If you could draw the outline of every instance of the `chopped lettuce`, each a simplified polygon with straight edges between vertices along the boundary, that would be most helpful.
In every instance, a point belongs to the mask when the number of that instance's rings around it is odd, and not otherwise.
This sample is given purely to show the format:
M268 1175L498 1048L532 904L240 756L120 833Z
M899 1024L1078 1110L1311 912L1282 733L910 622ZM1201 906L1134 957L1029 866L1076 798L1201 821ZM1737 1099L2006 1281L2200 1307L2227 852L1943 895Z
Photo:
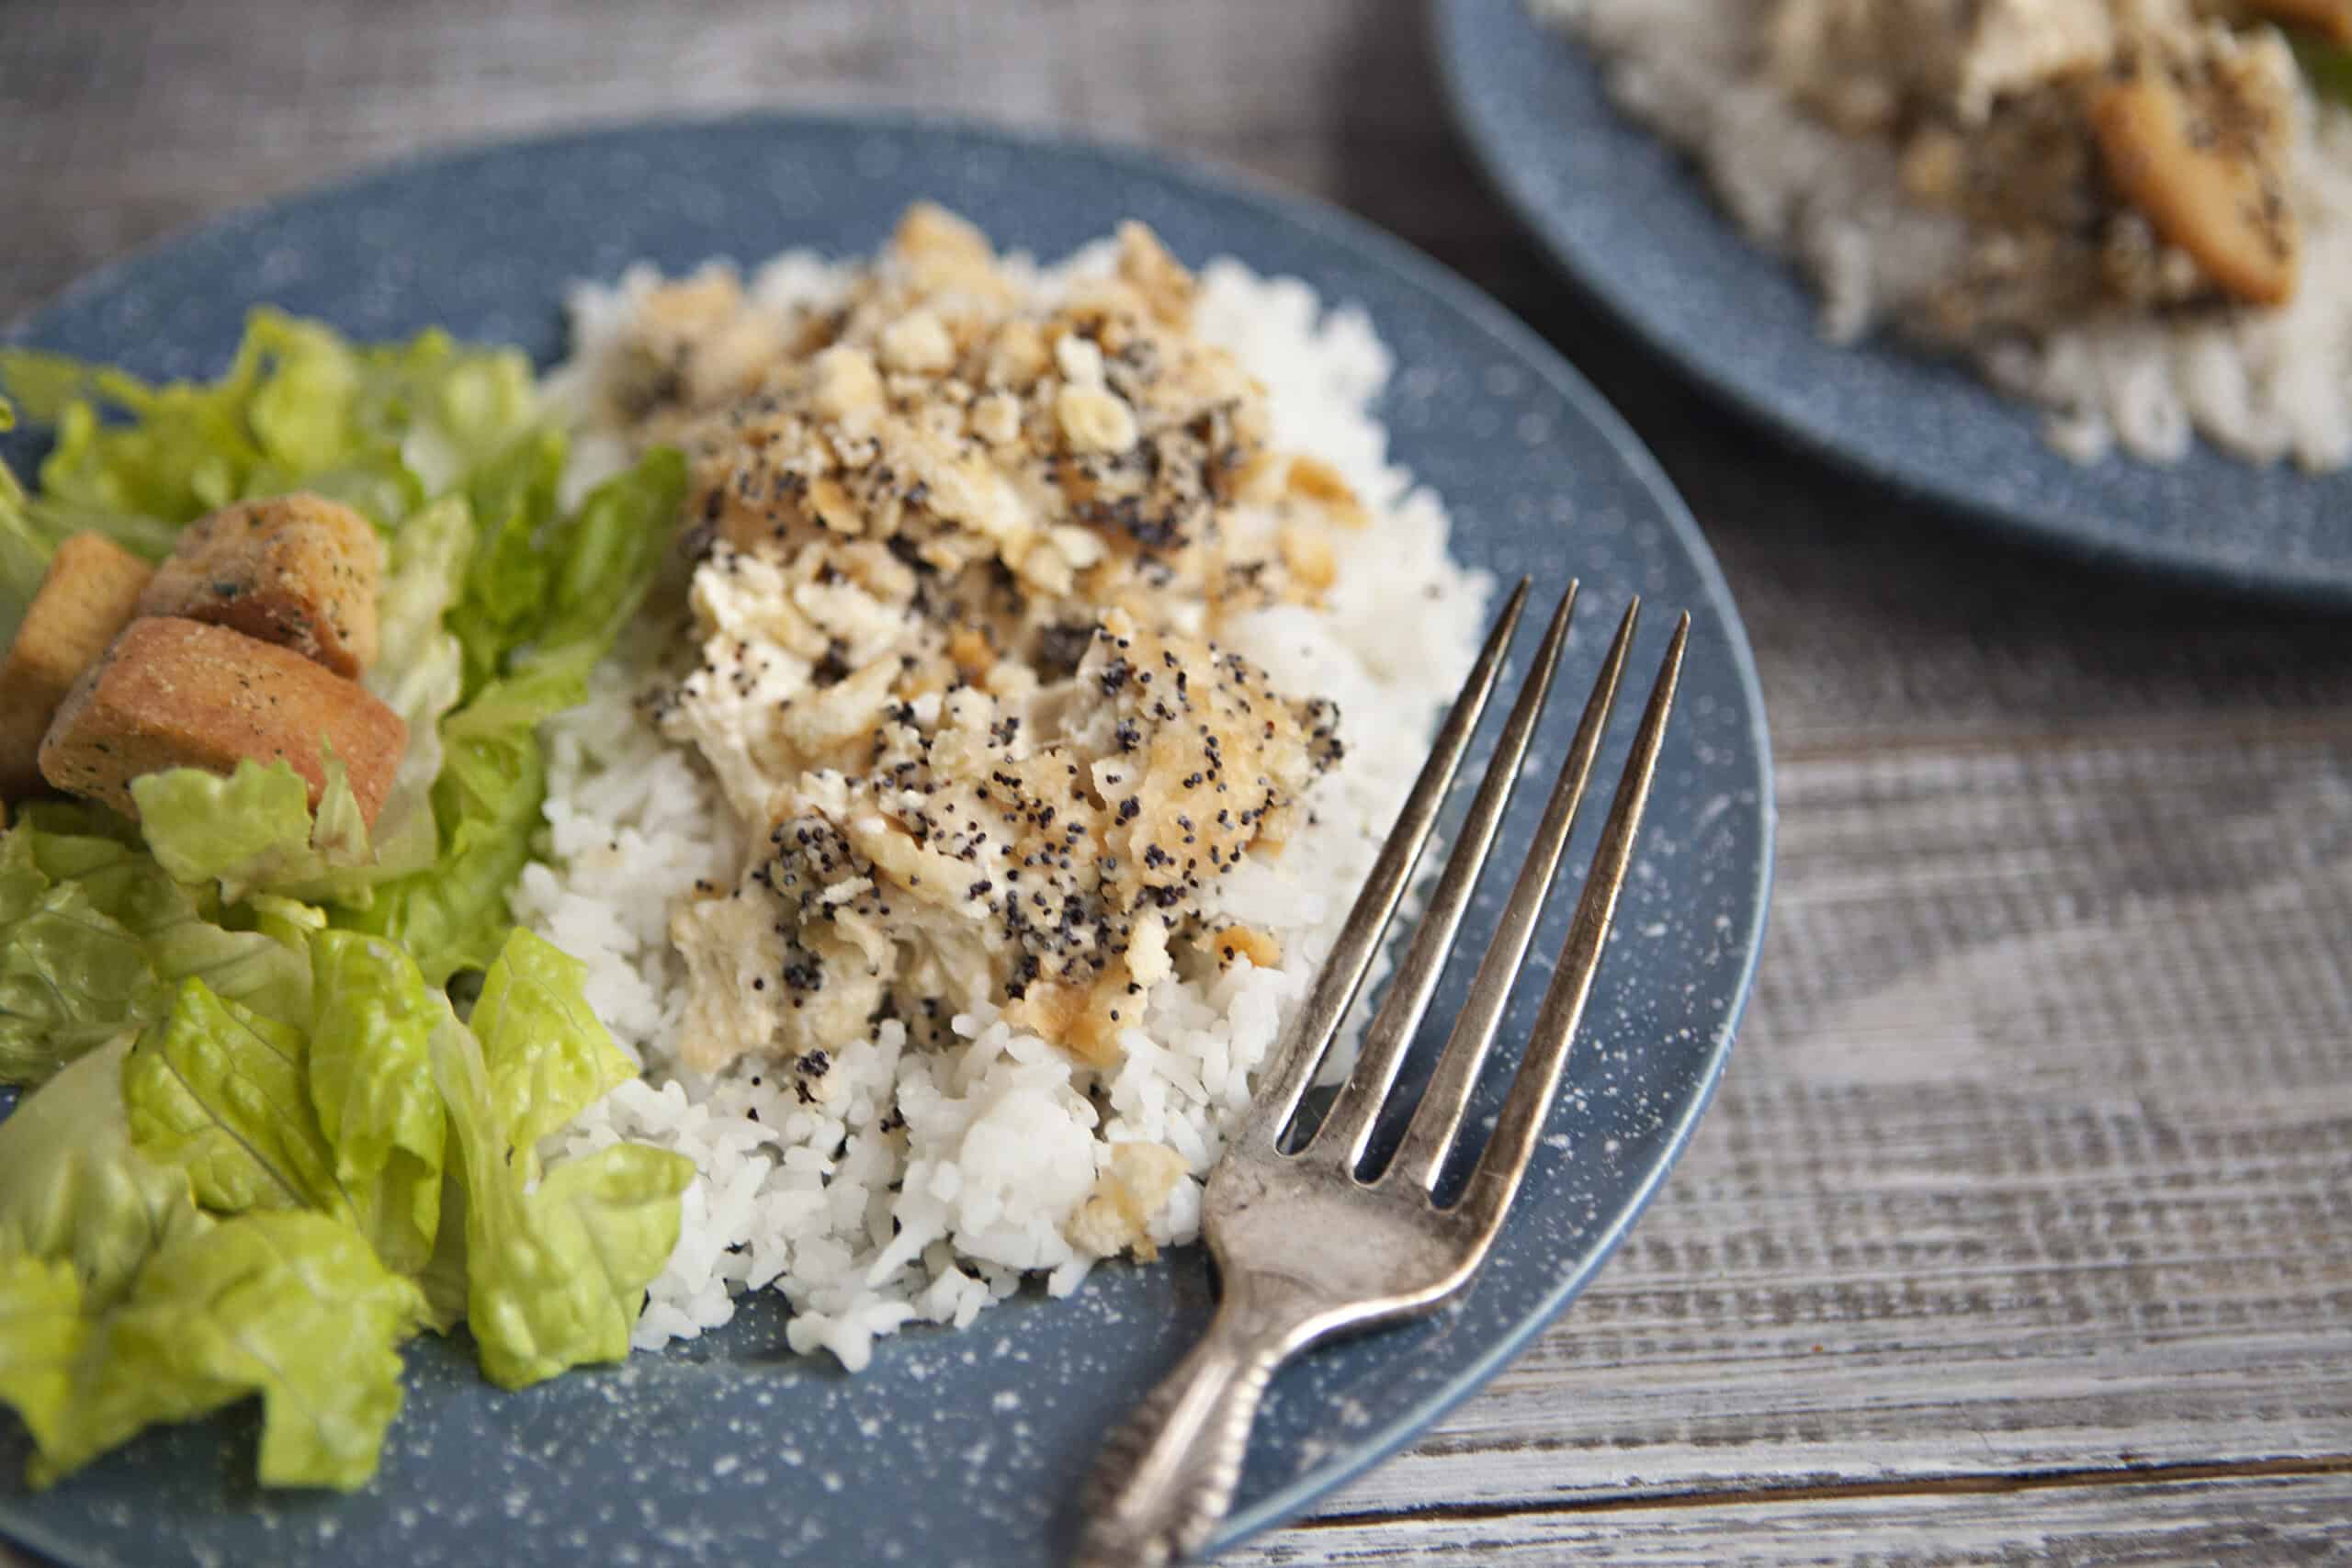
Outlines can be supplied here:
M0 1124L0 1403L14 1406L36 1441L31 1479L45 1485L154 1423L192 1418L258 1392L265 1404L260 1473L266 1484L354 1487L373 1472L385 1429L400 1404L398 1345L423 1320L422 1292L382 1265L358 1233L322 1213L258 1212L216 1225L197 1210L187 1171L136 1149L124 1089L130 1040L126 1034L67 1067Z
M469 1323L479 1344L482 1371L492 1382L509 1390L531 1385L580 1365L624 1360L650 1285L676 1247L681 1227L680 1198L694 1175L693 1162L673 1151L624 1142L557 1167L527 1194L509 1179L475 1174L469 1156Z
M331 863L330 853L348 855L351 846L344 835L319 841L321 827L345 828L357 812L341 768L331 769L330 788L315 818L310 806L308 784L283 760L267 764L247 758L227 777L190 766L142 775L131 784L146 842L160 863L176 881L192 886L216 884L222 897L233 902L260 888L293 895L316 892L339 871L357 868ZM360 852L368 850L364 820L359 822Z
M441 853L431 868L378 888L368 907L346 912L345 924L391 938L411 953L430 982L441 986L460 972L485 968L510 928L506 895L530 857L529 838L537 826L546 791L546 767L534 726L498 736L445 735L446 757L433 796L441 836Z
M0 1393L36 1438L35 1480L45 1484L157 1421L187 1419L260 1393L265 1484L353 1487L371 1473L400 1398L397 1346L419 1325L471 1317L485 1375L510 1387L624 1354L648 1284L675 1246L690 1161L629 1144L542 1170L537 1145L632 1070L584 1000L584 966L512 925L506 903L541 817L548 772L537 728L572 703L651 585L685 491L684 457L661 450L563 510L564 434L542 421L526 361L432 333L405 344L355 346L322 325L261 310L221 380L160 385L40 352L0 347L0 388L56 434L33 496L0 464L0 629L31 595L58 542L91 528L153 558L190 519L233 501L303 488L346 501L384 529L389 552L369 689L410 723L411 744L371 832L334 761L320 806L287 764L244 763L228 776L175 769L135 781L138 825L85 805L27 802L0 840L0 1081L43 1085L0 1123ZM467 1023L440 989L465 970L486 971Z
M163 1006L171 987L188 979L199 980L214 992L272 1020L295 1022L307 1018L311 1000L305 948L269 931L230 930L208 918L197 897L167 882L152 862L133 853L128 862L139 875L124 879L138 888L137 898L123 905L119 918L145 942L159 978L156 1006Z
M42 1454L63 1449L72 1438L78 1371L85 1359L88 1332L83 1314L83 1291L71 1262L13 1252L0 1255L0 1400L17 1410Z
M334 1181L352 1204L357 1224L387 1265L406 1275L420 1272L431 1258L439 1227L447 1121L432 1076L427 1043L438 1011L413 961L394 943L355 931L319 931L311 943L314 1009L308 1065L308 1090L323 1138L333 1150Z
M335 920L401 941L434 985L490 962L506 932L505 895L526 861L546 786L535 727L582 696L585 676L642 600L670 538L684 486L684 458L663 449L603 484L567 516L559 504L567 438L541 420L526 360L511 351L465 347L435 332L401 345L355 346L322 325L261 309L221 380L153 386L122 373L28 350L0 349L0 384L58 432L37 500L0 492L0 594L22 600L57 541L79 527L97 527L150 557L163 553L186 521L234 500L302 486L351 501L390 530L390 571L380 604L384 653L368 683L412 724L413 745L371 836L345 791L330 795L314 816L297 813L288 778L213 780L181 770L136 784L150 842L175 876L219 883L231 900L254 888L332 904Z
M502 1117L493 1094L492 1066L473 1032L448 1015L436 1026L432 1042L435 1072L461 1149L468 1318L486 1376L504 1388L522 1388L582 1364L625 1359L647 1285L668 1259L681 1231L679 1199L695 1172L691 1162L673 1152L622 1143L552 1168L535 1188L528 1188L518 1167L525 1157L518 1139L529 1127Z
M400 1402L397 1345L418 1326L469 1316L485 1376L517 1388L581 1364L625 1358L648 1283L675 1248L691 1162L673 1153L625 1143L542 1171L535 1145L631 1071L584 1000L584 966L528 932L514 931L490 967L469 1029L390 942L322 926L305 906L265 900L268 941L307 941L313 969L310 1028L272 1021L187 980L165 1018L83 1056L0 1123L0 1403L15 1407L36 1440L33 1480L46 1485L153 1423L198 1417L256 1392L264 1400L263 1483L349 1487L365 1482Z
M329 754L326 784L315 812L309 805L309 784L285 761L243 761L227 776L189 766L139 776L131 784L148 849L174 879L195 887L217 887L221 898L234 904L256 892L365 908L378 884L416 874L431 865L438 846L422 789L397 819L388 801L381 822L387 832L372 835L342 765Z
M543 556L566 563L524 619L503 623L499 636L521 638L503 671L441 724L446 758L433 794L442 851L431 869L377 889L375 899L351 923L401 942L436 986L460 971L486 967L511 929L504 898L529 856L546 791L545 762L536 732L542 722L584 698L588 674L645 599L668 541L686 485L683 457L664 448L600 486L540 544ZM487 615L470 581L466 598L450 618L460 633Z
M466 495L477 524L477 547L469 562L459 606L449 621L463 648L464 693L470 697L499 674L508 654L526 640L546 600L552 542L544 537L557 519L559 489L568 446L560 434L543 432L521 442L470 477Z
M193 977L274 1019L305 1021L310 1008L308 955L260 932L226 930L198 896L176 884L156 863L96 826L96 814L74 807L50 807L28 815L0 838L0 1082L38 1083L75 1056L122 1030L163 1016L176 982Z
M623 1359L648 1286L677 1245L680 1197L695 1171L691 1161L672 1152L622 1143L541 1172L536 1145L632 1072L628 1063L590 1010L582 991L584 966L528 932L516 931L488 972L469 1028L446 1013L432 1034L433 1069L459 1145L467 1313L486 1375L504 1387L524 1387L579 1364ZM435 1270L444 1290L457 1270L457 1259L444 1256Z
M0 1258L0 1398L17 1408L37 1441L31 1478L36 1485L50 1484L153 1424L194 1419L257 1393L264 1405L258 1475L266 1485L355 1489L375 1473L386 1431L401 1404L400 1345L422 1321L422 1299L414 1284L387 1270L356 1232L320 1214L263 1212L175 1235L150 1258L120 1302L102 1307L87 1300L71 1267L22 1254Z
M111 1305L146 1259L171 1235L199 1222L185 1174L145 1158L133 1146L119 1080L132 1037L126 1033L74 1062L0 1124L0 1258L18 1255L68 1264L80 1283L83 1302Z
M351 1207L335 1179L336 1158L310 1100L305 1032L216 997L200 980L185 981L167 1017L143 1032L124 1063L122 1087L134 1147L153 1161L187 1169L198 1202L214 1213L233 1214L254 1209L315 1208L347 1217Z
M439 1202L439 1230L431 1257L415 1277L426 1302L427 1323L436 1333L448 1334L466 1314L468 1297L468 1218L462 1158L446 1160Z
M538 417L528 362L517 351L464 346L436 331L402 344L354 345L322 324L256 309L228 374L217 382L152 385L130 375L28 349L0 349L0 385L35 419L56 426L56 444L41 467L38 520L54 537L94 525L151 558L168 551L176 526L236 500L305 489L334 496L390 526L519 438Z
M516 929L487 973L468 1024L482 1047L492 1111L514 1146L515 1170L526 1184L537 1181L540 1173L537 1145L607 1091L635 1076L635 1068L589 1008L584 992L586 965L530 931Z
M409 741L376 828L385 863L427 863L439 850L429 795L445 759L439 723L460 701L464 688L463 646L446 622L462 592L476 541L471 511L462 498L448 496L402 523L390 546L389 570L378 600L379 651L364 678L367 687L409 726Z
M141 1015L158 980L152 962L136 935L97 908L86 890L74 881L55 882L40 869L33 853L34 830L19 828L0 838L0 1079L19 1083L37 1082Z
M327 929L325 911L294 899L270 895L256 895L247 900L244 908L253 917L255 930L297 952L308 953L312 933Z

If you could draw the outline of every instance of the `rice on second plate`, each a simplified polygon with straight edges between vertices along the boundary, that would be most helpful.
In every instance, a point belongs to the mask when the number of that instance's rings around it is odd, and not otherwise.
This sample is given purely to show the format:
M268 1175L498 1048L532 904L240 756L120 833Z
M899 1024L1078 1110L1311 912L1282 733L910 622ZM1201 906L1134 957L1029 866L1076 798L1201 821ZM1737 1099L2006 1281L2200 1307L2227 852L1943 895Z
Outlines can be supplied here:
M2060 311L2061 321L1954 333L1988 380L2007 392L2048 406L2051 444L2080 462L2098 458L2116 444L2149 461L2178 460L2199 434L2236 456L2263 462L2285 457L2316 472L2352 462L2352 110L2290 87L2285 180L2301 231L2300 278L2287 302L2272 307L2199 301L2191 309L2105 306ZM1778 8L1750 0L1528 0L1534 13L1582 37L1608 64L1611 93L1626 111L1693 155L1744 230L1799 261L1822 294L1821 331L1846 343L1885 322L1902 321L1981 256L1983 235L1951 211L1921 204L1914 144L1838 130L1769 70L1764 35ZM2007 23L2020 48L1984 51L1998 69L2013 69L2063 18L2083 12L2096 33L2105 11L2098 0L1943 8L1943 16ZM2276 36L2256 31L2237 52L2268 76L2295 74ZM1896 30L1883 40L1915 66L1933 51ZM2171 276L2181 255L2167 249L2139 270ZM2129 8L2168 17L2180 7L2154 4Z
M590 964L590 1001L646 1070L560 1135L563 1153L631 1138L679 1149L696 1163L679 1247L651 1290L636 1341L646 1348L725 1324L737 1293L774 1287L792 1303L789 1344L863 1368L876 1338L914 1320L962 1325L1035 1273L1066 1294L1102 1259L1126 1250L1142 1258L1197 1236L1201 1187L1280 1032L1321 961L1422 757L1429 730L1475 651L1488 585L1450 561L1442 505L1386 459L1385 434L1369 411L1391 370L1388 355L1360 311L1326 308L1306 286L1217 261L1161 301L1172 333L1228 352L1262 389L1266 450L1304 456L1307 488L1351 510L1334 559L1309 537L1268 557L1296 568L1313 591L1260 594L1216 626L1216 664L1192 663L1194 694L1229 667L1275 691L1335 704L1343 758L1299 784L1282 831L1181 889L1161 879L1126 917L1143 930L1158 904L1194 931L1234 932L1214 962L1124 958L1107 995L1135 999L1106 1016L1041 1008L1034 957L1025 1001L970 1000L934 1021L885 1004L854 1028L785 1056L752 1051L694 1004L714 991L673 940L673 917L743 874L747 784L720 776L703 751L663 734L653 694L680 689L678 608L650 613L595 679L591 701L549 726L553 769L543 850L515 894L516 917ZM621 425L699 377L744 379L729 355L789 355L797 321L842 323L872 276L796 252L767 265L740 291L725 273L666 287L648 270L574 298L574 356L553 384L584 422L583 446L620 451ZM1043 271L1016 256L990 262L1011 315L1044 317L1116 272L1151 276L1159 263L1130 235ZM706 335L651 387L627 348L714 307L743 329ZM1100 358L1073 344L1047 373L1082 394L1102 386ZM934 348L928 321L885 334L879 358L918 364ZM875 892L871 876L825 885L828 908L854 908ZM796 694L806 664L786 661L763 699ZM1110 650L1098 643L1080 666L1107 693ZM1094 418L1084 397L1063 404L1065 424ZM975 403L974 422L1014 418ZM697 582L707 633L712 593Z

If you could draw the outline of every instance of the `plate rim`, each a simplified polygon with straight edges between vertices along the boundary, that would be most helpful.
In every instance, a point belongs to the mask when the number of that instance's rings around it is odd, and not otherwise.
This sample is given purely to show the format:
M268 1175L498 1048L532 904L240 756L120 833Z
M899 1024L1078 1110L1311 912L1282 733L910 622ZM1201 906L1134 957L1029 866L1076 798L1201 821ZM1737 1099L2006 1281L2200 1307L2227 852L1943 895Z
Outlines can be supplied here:
M1561 1275L1537 1303L1461 1372L1393 1420L1284 1480L1265 1496L1227 1517L1203 1550L1211 1556L1303 1514L1313 1503L1397 1453L1495 1377L1558 1317L1606 1263L1671 1175L1721 1083L1752 992L1769 922L1777 847L1777 778L1762 683L1744 619L1704 532L1662 465L1614 406L1546 339L1468 279L1419 248L1332 202L1203 157L1064 130L908 109L744 110L713 114L673 114L559 122L528 134L466 139L399 156L171 228L76 276L0 328L0 344L28 341L48 320L184 247L235 232L300 206L340 197L443 168L491 162L522 152L733 127L784 138L808 132L899 134L1013 151L1042 150L1098 161L1114 170L1204 192L1353 255L1431 299L1521 365L1588 423L1648 497L1692 565L1703 597L1723 619L1758 768L1758 837L1745 954L1693 1092L1659 1143L1657 1158L1577 1267ZM30 1543L35 1532L0 1507L0 1536Z
M1498 5L1522 11L1528 0L1434 0L1425 23L1442 98L1488 189L1500 197L1556 272L1637 340L1646 353L1754 425L1849 477L1890 491L1902 500L1930 504L1960 521L2087 565L2122 566L2170 584L2338 608L2352 604L2352 564L2327 570L2297 570L2261 557L2222 557L2185 543L2140 536L2109 511L2080 512L2032 503L2005 505L1931 469L1906 467L1899 456L1859 451L1837 430L1748 383L1735 370L1684 353L1640 303L1639 290L1618 284L1610 268L1591 265L1575 239L1551 219L1544 194L1516 158L1472 82L1474 53L1464 41L1478 6ZM1735 229L1731 231L1765 264L1786 268L1787 261ZM1912 354L1869 338L1846 351ZM1555 43L1585 54L1582 45L1562 36Z

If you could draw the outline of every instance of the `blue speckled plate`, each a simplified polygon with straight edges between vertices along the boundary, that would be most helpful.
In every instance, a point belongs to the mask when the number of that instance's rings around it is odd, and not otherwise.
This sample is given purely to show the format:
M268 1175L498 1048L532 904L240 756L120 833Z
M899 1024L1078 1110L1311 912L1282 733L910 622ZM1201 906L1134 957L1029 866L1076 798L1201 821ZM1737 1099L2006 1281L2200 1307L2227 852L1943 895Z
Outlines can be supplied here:
M1367 308L1401 365L1385 410L1397 455L1453 508L1461 556L1500 575L1583 576L1590 595L1565 684L1581 685L1627 592L1694 615L1690 660L1643 846L1555 1122L1490 1266L1464 1303L1433 1320L1320 1353L1276 1384L1225 1542L1269 1525L1397 1448L1504 1365L1589 1280L1662 1180L1721 1071L1761 935L1772 825L1765 722L1748 649L1727 592L1690 515L1620 420L1555 354L1487 299L1408 248L1335 211L1238 187L1144 154L904 121L764 118L592 132L425 162L226 220L100 272L24 326L25 340L163 377L219 371L248 307L265 300L375 338L435 325L557 355L563 285L645 256L674 270L718 254L753 260L791 245L867 252L912 197L943 198L1010 243L1057 254L1135 214L1193 262L1224 252ZM1073 1489L1103 1431L1203 1325L1211 1297L1203 1258L1187 1251L1153 1269L1106 1268L1073 1300L1017 1297L963 1334L918 1330L886 1342L864 1376L781 1354L780 1311L763 1301L707 1340L507 1395L480 1382L464 1348L426 1339L412 1349L410 1393L376 1483L354 1497L256 1495L250 1413L149 1436L45 1495L21 1488L27 1439L0 1416L0 1533L73 1564L178 1562L403 1568L521 1562L1040 1564L1060 1560L1074 1534ZM1556 761L1577 703L1566 701L1538 747ZM1540 802L1522 802L1503 852L1515 862ZM1668 628L1653 615L1636 658L1654 662Z
M2077 553L2164 570L2228 586L2352 603L2352 470L2315 479L2287 464L2256 468L2200 444L2181 464L2159 467L2121 456L2078 467L2046 446L2036 410L1997 396L1966 369L1879 341L1839 348L1816 335L1815 299L1796 270L1751 243L1715 203L1695 168L1608 103L1598 65L1571 38L1536 24L1521 0L1441 0L1432 9L1436 52L1455 118L1495 183L1559 265L1664 355L1735 404L1847 467L1983 521Z

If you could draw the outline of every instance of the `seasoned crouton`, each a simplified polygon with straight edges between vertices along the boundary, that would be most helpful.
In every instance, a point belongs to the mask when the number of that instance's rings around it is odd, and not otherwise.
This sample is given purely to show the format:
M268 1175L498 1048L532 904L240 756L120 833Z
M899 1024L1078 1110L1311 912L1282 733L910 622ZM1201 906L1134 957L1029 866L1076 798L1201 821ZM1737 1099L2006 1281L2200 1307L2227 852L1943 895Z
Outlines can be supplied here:
M97 660L130 617L153 570L147 564L98 534L75 535L59 546L0 669L0 795L18 795L43 788L38 760L40 748L58 708L80 675Z
M323 793L327 747L343 765L363 814L371 826L383 804L407 741L405 721L364 689L288 649L221 627L175 617L136 619L79 682L61 708L40 751L40 771L51 784L136 816L130 783L146 773L186 765L228 773L243 760L286 761L308 784L313 807Z
M199 519L186 529L173 556L160 566L138 606L140 615L176 617L216 624L294 650L341 676L355 677L374 660L378 647L377 597L384 562L383 547L371 524L349 508L314 495L295 494L235 504Z

